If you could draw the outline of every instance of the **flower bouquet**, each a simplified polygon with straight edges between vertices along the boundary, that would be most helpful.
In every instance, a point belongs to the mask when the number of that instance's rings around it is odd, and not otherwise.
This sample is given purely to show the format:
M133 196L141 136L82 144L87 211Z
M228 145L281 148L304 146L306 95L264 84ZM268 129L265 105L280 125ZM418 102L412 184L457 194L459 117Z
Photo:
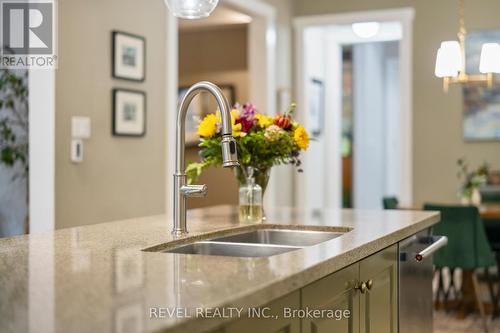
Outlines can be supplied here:
M292 103L285 113L273 117L265 115L257 111L254 105L247 103L243 105L236 104L231 112L233 135L236 139L238 158L240 164L235 173L240 185L246 184L248 168L252 168L253 176L256 183L260 185L264 194L268 183L271 167L275 165L290 164L297 167L298 172L302 172L300 158L300 152L307 149L309 144L309 137L306 129L292 118L296 105ZM192 163L187 166L186 173L190 184L206 169L211 166L217 166L222 164L221 139L221 119L219 114L208 114L200 123L197 130L200 140L199 144L201 161Z

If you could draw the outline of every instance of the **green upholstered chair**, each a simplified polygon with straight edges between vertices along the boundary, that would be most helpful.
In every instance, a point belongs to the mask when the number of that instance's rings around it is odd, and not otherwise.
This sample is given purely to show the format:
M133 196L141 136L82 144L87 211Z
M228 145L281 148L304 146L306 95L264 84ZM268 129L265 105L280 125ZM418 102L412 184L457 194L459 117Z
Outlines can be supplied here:
M461 268L465 274L471 274L473 287L476 301L483 318L483 322L486 330L486 321L484 311L482 304L479 300L479 293L477 279L475 270L479 268L487 268L496 264L494 255L487 238L484 227L477 207L473 206L449 206L441 205L427 204L423 206L425 210L440 211L441 215L441 221L433 227L433 234L438 235L443 235L448 237L448 245L438 251L434 255L434 264L437 269L447 267L452 271L457 268ZM440 288L442 284L440 280Z
M500 204L500 186L496 185L497 186L490 185L486 185L488 186L481 187L480 190L481 198L481 202L486 204L489 203L496 203Z
M386 209L397 209L399 204L399 202L397 198L395 197L384 197L382 201L383 201L383 208Z

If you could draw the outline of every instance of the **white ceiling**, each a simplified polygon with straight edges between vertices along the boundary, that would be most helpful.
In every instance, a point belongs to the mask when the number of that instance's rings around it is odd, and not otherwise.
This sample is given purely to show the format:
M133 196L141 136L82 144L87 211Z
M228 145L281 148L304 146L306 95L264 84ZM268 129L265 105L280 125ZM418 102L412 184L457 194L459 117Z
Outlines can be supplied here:
M195 30L210 27L229 25L246 24L252 21L251 17L246 15L224 6L219 5L212 13L208 18L191 20L185 19L179 19L179 30Z

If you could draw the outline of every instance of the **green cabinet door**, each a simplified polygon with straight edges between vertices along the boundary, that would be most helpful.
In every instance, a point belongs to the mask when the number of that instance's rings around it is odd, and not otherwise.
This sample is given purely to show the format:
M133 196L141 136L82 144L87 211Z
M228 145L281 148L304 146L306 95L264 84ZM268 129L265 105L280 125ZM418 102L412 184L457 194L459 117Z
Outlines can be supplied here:
M349 311L349 316L338 319L323 315L319 318L304 318L302 321L302 333L359 333L359 292L354 288L357 284L359 273L359 264L354 264L307 286L302 289L302 309L309 308L315 310L328 310Z
M360 333L397 333L398 328L398 306L397 302L398 280L397 269L398 271L397 244L379 252L361 261L359 265L360 273L360 282L366 282L366 290L360 290Z
M262 309L268 307L269 311L265 311L266 315L276 316L272 318L248 318L240 319L227 325L223 330L224 333L300 333L300 318L286 318L283 316L284 308L300 309L300 291L298 290L277 300L261 308Z

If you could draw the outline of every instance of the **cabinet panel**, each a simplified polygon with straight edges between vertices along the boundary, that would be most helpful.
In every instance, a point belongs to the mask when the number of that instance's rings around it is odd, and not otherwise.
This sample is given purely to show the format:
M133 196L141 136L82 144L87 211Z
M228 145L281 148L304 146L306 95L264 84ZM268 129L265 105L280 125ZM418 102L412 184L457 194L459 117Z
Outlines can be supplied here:
M315 310L349 310L350 314L349 318L343 318L339 320L323 316L322 318L306 318L302 320L302 333L329 333L333 332L358 333L359 329L359 294L354 288L357 282L359 271L359 264L354 264L338 272L332 274L302 289L302 309L308 308Z
M360 272L360 281L365 282L371 281L369 290L361 294L360 303L360 333L397 333L398 308L397 299L398 278L397 277L397 245L394 245L361 261L359 266Z
M248 318L240 319L227 325L224 329L224 333L293 333L300 333L300 318L284 318L283 314L284 308L300 309L300 291L298 290L273 302L266 306L270 308L269 314L277 317L276 319L272 318Z

